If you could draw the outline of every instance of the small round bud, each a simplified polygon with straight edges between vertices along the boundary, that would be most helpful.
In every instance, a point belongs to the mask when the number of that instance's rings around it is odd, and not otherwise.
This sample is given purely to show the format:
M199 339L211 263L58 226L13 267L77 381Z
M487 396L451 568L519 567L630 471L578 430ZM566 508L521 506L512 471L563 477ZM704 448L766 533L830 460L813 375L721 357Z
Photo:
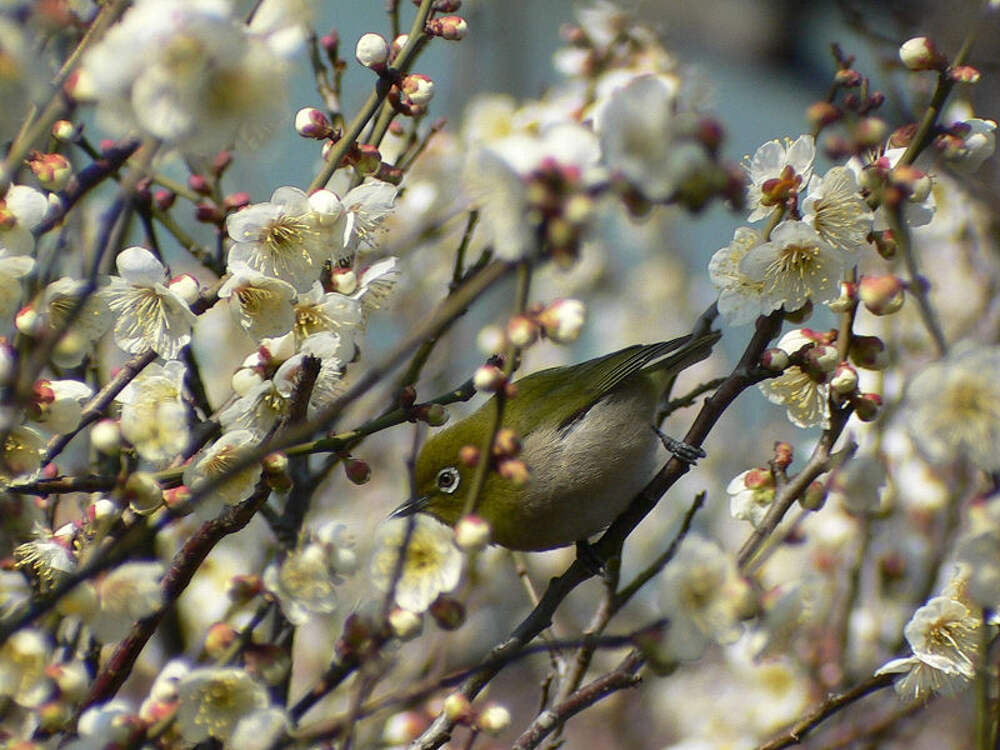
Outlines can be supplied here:
M404 77L400 85L400 89L410 105L421 106L426 106L433 98L435 85L431 78L422 74L411 74Z
M981 75L978 69L969 65L959 65L951 67L948 71L948 76L957 83L973 84L978 82Z
M464 38L468 30L467 22L461 17L453 15L443 16L433 19L427 24L426 29L427 33L440 37L446 40L455 41L460 40Z
M262 579L256 575L236 575L231 578L228 583L226 592L229 599L235 603L240 604L246 604L258 596L264 589Z
M94 521L103 521L109 519L117 513L117 506L110 500L106 498L100 498L91 504L89 510L89 514Z
M851 393L857 389L858 383L858 374L856 369L847 363L841 363L837 368L829 381L830 386L834 392L843 395Z
M204 645L204 649L206 656L210 659L215 660L219 659L236 640L238 638L238 634L233 626L225 622L218 622L210 626L206 634Z
M36 177L43 188L53 192L58 192L64 188L73 174L72 166L67 158L61 154L33 152L27 160L27 164Z
M394 636L401 641L408 641L417 637L422 633L423 627L423 619L421 615L412 611L398 607L394 607L388 616L388 624Z
M861 421L866 422L874 421L878 417L882 404L882 399L880 395L875 393L866 393L851 401L855 413Z
M746 488L751 490L764 489L774 487L774 477L770 469L765 467L757 467L746 472L744 476L744 484Z
M405 746L418 738L428 728L428 722L424 714L416 711L407 711L392 715L386 722L382 731L381 739L385 746Z
M261 464L264 474L268 476L273 476L285 474L289 471L290 461L287 455L284 452L278 451L269 454L261 460Z
M459 693L453 693L444 700L442 707L442 711L447 718L453 722L461 722L467 720L471 714L471 706L469 700L463 695Z
M574 342L578 337L585 321L586 308L581 301L573 299L559 299L547 306L538 316L538 321L542 326L546 334L553 342L562 344Z
M190 305L198 299L200 287L198 281L193 275L185 273L171 279L168 283L168 288L180 296L186 303Z
M393 41L391 45L390 55L393 60L398 55L408 42L409 38L409 34L399 34Z
M510 428L502 428L496 431L493 446L493 452L496 457L512 457L518 455L521 450L521 442L516 432Z
M502 386L506 379L502 371L497 365L486 364L476 369L473 378L473 383L476 389L481 391L492 392L497 390Z
M163 491L163 497L164 503L174 516L182 516L187 515L194 511L190 503L191 491L184 485Z
M902 44L899 50L899 58L908 69L915 71L942 69L946 63L944 56L938 51L934 43L930 38L922 36L910 39Z
M518 459L509 458L501 461L497 468L498 474L503 478L511 482L518 487L525 485L530 479L530 471L525 463Z
M537 324L527 316L519 315L514 317L508 322L507 329L507 334L512 344L519 348L525 348L537 341L539 334L539 328Z
M165 212L169 210L174 204L176 202L177 194L172 191L164 189L159 189L154 192L153 196L153 200L157 208Z
M461 518L455 526L455 543L458 548L467 553L479 552L486 548L491 541L492 531L489 523L479 515L471 514Z
M489 325L480 330L477 336L476 341L477 348L485 355L490 356L501 352L506 348L507 340L504 332L499 326L493 325Z
M889 365L889 355L884 343L878 336L854 336L849 347L849 357L852 362L859 367L871 370L883 370Z
M19 332L26 336L33 338L40 336L47 327L43 317L39 315L32 304L30 304L20 309L15 316L15 326Z
M195 209L195 219L201 223L212 224L221 224L224 218L225 212L212 201L205 201L198 204Z
M90 436L91 444L101 453L107 455L116 455L121 446L122 438L119 425L116 421L109 419L103 419L96 423L90 432Z
M134 512L140 515L149 515L159 508L163 501L163 492L158 483L151 473L141 471L132 473L125 485L125 496Z
M431 403L422 407L420 419L430 426L434 427L438 427L447 423L450 417L448 410L443 405Z
M441 594L431 605L428 611L441 629L449 631L456 630L465 622L466 616L465 608L458 600Z
M831 345L817 345L807 352L807 361L809 365L815 368L818 372L827 373L833 372L839 364L840 360L839 354L837 348Z
M194 191L204 196L212 196L212 186L206 177L196 174L191 174L187 180L188 186Z
M352 268L337 268L331 269L330 278L330 283L332 290L344 295L351 295L357 290L358 284L357 276Z
M478 464L481 454L479 448L473 445L465 445L460 448L458 455L459 460L462 464L468 467L474 467Z
M834 81L838 86L845 88L853 88L858 86L862 83L863 78L859 72L851 68L844 68L835 72Z
M859 296L864 305L872 314L880 316L894 313L900 309L903 304L905 298L903 281L891 273L883 276L862 276L858 289Z
M328 138L333 132L333 128L325 113L314 107L304 107L299 109L294 118L294 126L297 133L302 137L320 140Z
M777 347L773 347L764 351L761 356L760 363L761 367L772 372L782 372L789 366L789 358L788 353Z
M67 120L62 119L55 122L50 131L53 138L57 141L63 143L70 143L74 142L78 139L83 128Z
M492 736L497 736L510 726L512 717L508 709L498 704L491 704L483 710L478 719L477 723L481 730Z
M775 443L774 447L773 464L779 469L786 469L790 466L794 459L794 447L788 442L781 441Z
M825 484L818 481L813 481L806 489L799 499L800 506L805 510L816 511L820 510L826 502L827 494L827 490Z
M843 114L841 110L830 102L824 100L815 103L807 108L806 112L806 116L809 121L815 128L820 129L829 125L839 120Z
M357 485L362 485L368 482L371 477L371 470L369 465L363 460L354 458L349 458L344 463L345 474L349 481Z
M355 57L361 65L377 71L384 69L389 57L389 43L378 33L366 33L359 38L355 51Z
M239 191L225 197L223 201L223 207L227 213L239 210L251 204L251 197L247 192Z
M364 176L377 174L382 164L382 160L380 152L374 145L368 144L361 144L357 146L357 151L354 158L354 165L360 175Z
M858 146L865 148L871 148L879 145L885 141L888 131L888 124L880 118L874 117L867 117L862 119L858 122L854 132L854 138Z

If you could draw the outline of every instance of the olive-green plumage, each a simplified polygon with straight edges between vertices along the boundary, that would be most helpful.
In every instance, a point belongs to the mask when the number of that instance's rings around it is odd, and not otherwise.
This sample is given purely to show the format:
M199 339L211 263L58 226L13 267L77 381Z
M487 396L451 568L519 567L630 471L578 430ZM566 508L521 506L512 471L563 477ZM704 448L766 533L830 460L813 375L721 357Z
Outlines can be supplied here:
M515 431L523 444L520 456L532 475L522 487L489 472L476 510L492 527L493 542L512 549L541 550L568 545L594 534L609 525L653 475L659 441L652 428L658 407L680 371L707 357L720 334L714 332L694 340L685 337L650 345L637 345L576 365L547 369L516 380L516 396L505 403L502 425ZM493 407L489 401L474 413L431 437L419 453L415 469L417 497L400 507L395 515L425 512L452 526L462 516L475 470L458 461L458 451L465 445L480 446L489 427Z

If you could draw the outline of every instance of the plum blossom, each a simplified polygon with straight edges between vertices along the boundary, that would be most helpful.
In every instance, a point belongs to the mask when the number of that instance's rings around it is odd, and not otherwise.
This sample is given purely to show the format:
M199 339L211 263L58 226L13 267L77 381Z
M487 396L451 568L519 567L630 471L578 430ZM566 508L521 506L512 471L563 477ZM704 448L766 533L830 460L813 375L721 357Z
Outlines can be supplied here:
M184 471L184 484L193 492L197 492L200 486L229 473L231 468L249 451L256 445L256 437L248 430L234 430L225 433L209 447L198 453ZM250 496L262 473L261 465L257 463L230 476L195 504L195 513L203 520L212 520L227 507L238 504Z
M267 692L264 686L256 682L245 670L233 667L205 667L192 670L181 676L176 685L178 704L176 715L177 728L184 740L196 744L212 737L224 741L228 740L240 720L256 711L267 707L269 703Z
M97 582L98 610L88 621L95 637L103 643L111 643L123 637L135 622L155 612L163 605L164 597L160 584L165 568L161 562L130 562L119 565Z
M740 227L735 230L732 242L728 246L716 251L709 263L709 277L719 293L717 305L719 312L730 325L740 325L751 322L765 312L763 281L755 281L741 270L742 261L750 250L760 244L760 234L750 227Z
M846 167L834 167L821 178L815 175L809 180L808 192L802 204L803 220L815 229L818 235L831 246L850 252L865 246L872 227L873 213L863 198L853 172Z
M154 463L162 463L170 460L184 450L189 438L188 409L183 400L184 366L180 361L172 360L162 364L152 363L120 392L116 399L122 404L120 425L122 434L136 449L143 458Z
M166 285L166 269L149 250L135 246L124 250L115 258L119 276L112 276L108 285L101 293L115 316L113 331L115 343L124 351L135 354L151 349L165 359L174 359L190 341L192 327L196 318L181 295Z
M406 534L407 525L411 522L415 524L406 550L402 573L395 589L395 601L400 607L415 612L425 611L440 594L452 591L458 584L461 575L463 556L452 542L453 534L449 528L423 515L416 515L411 519L399 518L389 519L376 531L375 546L370 572L373 584L382 591L387 591L393 582L393 574Z
M826 427L829 422L829 388L826 383L817 381L797 365L791 365L780 376L761 382L759 387L769 401L786 407L788 419L797 426L803 428L819 425ZM809 344L815 343L814 339L804 334L802 330L793 330L786 333L779 341L776 346L790 355Z
M229 267L230 276L219 290L219 298L229 300L229 309L235 321L256 341L269 337L282 335L290 331L294 322L293 302L296 296L296 289L288 282L264 274L241 262L232 262Z
M751 210L747 220L754 222L764 218L771 213L780 201L805 189L812 176L815 153L815 143L812 135L802 135L793 142L789 138L784 141L772 140L760 146L745 167L749 177L747 188L747 207Z

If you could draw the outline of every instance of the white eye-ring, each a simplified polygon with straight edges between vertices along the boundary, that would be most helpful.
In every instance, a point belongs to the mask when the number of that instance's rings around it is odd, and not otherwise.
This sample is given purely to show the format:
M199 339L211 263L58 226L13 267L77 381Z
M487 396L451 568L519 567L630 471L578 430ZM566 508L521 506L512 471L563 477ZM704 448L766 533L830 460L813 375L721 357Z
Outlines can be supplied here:
M461 478L458 470L454 467L449 467L439 471L435 480L438 488L444 493L451 494L455 492L459 486Z

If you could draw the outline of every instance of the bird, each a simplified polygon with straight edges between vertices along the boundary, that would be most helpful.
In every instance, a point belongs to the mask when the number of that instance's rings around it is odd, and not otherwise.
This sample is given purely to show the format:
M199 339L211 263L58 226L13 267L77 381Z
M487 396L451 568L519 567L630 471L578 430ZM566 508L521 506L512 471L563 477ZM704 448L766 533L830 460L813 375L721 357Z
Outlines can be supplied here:
M654 475L662 433L655 426L657 411L679 372L707 357L721 334L715 331L697 337L687 336L653 344L635 345L579 364L549 368L515 380L514 396L505 400L501 426L512 429L521 442L519 457L530 471L526 482L514 482L491 470L487 475L475 512L489 524L492 542L512 550L539 551L580 543L609 526ZM475 469L458 458L463 445L481 446L492 423L495 395L477 411L431 436L422 446L414 464L414 495L391 514L396 518L423 512L452 527L464 516ZM705 452L664 436L663 444L684 462L692 463Z

